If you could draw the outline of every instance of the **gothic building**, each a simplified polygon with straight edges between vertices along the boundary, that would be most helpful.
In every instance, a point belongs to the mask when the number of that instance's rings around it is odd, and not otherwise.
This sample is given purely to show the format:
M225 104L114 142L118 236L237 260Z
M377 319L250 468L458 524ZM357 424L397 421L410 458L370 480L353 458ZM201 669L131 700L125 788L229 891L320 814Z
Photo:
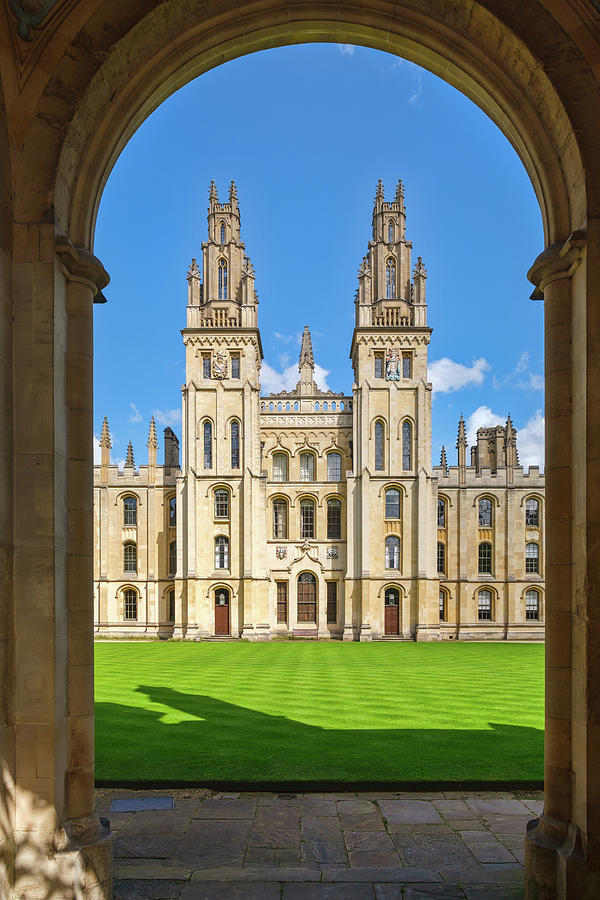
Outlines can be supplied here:
M385 201L381 181L375 195L371 239L359 270L355 325L350 352L355 377L351 396L321 391L314 379L314 359L308 326L302 335L298 383L293 391L260 396L261 349L254 270L241 240L239 204L233 182L227 202L220 203L214 183L209 190L208 238L202 245L202 267L193 259L188 272L187 324L182 333L186 354L186 381L182 394L182 448L171 429L165 429L164 465L157 465L158 444L154 420L150 424L147 465L136 468L130 444L123 472L110 463L110 433L105 417L101 438L101 464L95 468L95 615L97 632L104 635L141 634L190 639L240 637L256 640L285 635L352 640L397 639L543 639L544 625L544 478L534 466L526 473L518 463L516 431L509 418L505 427L481 428L467 463L467 438L462 416L458 427L458 465L449 467L443 450L440 467L431 467L431 385L427 380L427 353L432 331L427 322L426 271L421 258L411 266L412 244L406 239L404 195L400 181L392 202Z

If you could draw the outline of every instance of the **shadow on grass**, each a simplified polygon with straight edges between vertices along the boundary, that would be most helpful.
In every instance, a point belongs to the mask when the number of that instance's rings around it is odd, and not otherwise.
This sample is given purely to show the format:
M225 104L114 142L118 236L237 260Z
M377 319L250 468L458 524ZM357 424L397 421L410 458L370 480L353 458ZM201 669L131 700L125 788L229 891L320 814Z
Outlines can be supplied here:
M465 787L477 782L540 782L543 777L543 731L535 728L493 723L485 730L462 729L459 722L454 729L418 729L352 730L326 729L245 708L204 695L188 694L166 687L142 686L136 689L148 699L139 702L157 703L195 719L168 724L162 711L102 702L96 702L96 776L98 783L152 782L171 783L284 783L315 782L331 784L397 782L459 782Z

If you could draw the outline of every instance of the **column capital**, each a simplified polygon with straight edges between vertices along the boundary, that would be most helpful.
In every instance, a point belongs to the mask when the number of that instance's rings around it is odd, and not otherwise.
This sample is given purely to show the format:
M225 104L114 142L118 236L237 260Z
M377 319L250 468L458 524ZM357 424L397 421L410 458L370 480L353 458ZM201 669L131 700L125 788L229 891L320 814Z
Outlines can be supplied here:
M103 303L107 301L102 294L102 289L110 282L110 277L101 262L88 250L82 247L76 247L65 235L56 235L56 251L61 261L62 267L68 280L87 284L91 289L95 303Z
M558 242L553 244L541 253L535 260L527 274L528 280L536 286L531 296L531 300L544 300L544 291L548 284L559 279L571 277L581 261L586 242L585 232L580 230L572 232L564 242Z

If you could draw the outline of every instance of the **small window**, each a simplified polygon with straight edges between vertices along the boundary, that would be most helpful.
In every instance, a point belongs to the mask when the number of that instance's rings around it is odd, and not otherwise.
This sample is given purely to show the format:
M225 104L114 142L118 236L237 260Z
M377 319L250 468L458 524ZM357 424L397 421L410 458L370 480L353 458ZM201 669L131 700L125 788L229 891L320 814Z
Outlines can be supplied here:
M337 624L337 582L333 581L326 582L327 588L327 595L326 616L327 624Z
M167 622L175 622L175 590L171 589L168 593L167 598Z
M136 591L132 589L127 589L124 593L124 620L137 620L137 598L138 596Z
M439 594L439 621L447 621L447 609L446 592L440 589Z
M327 503L327 540L341 540L341 501L337 499L330 499Z
M412 379L412 354L402 354L402 377L406 379Z
M392 536L385 539L385 569L400 569L400 541L398 537Z
M439 498L437 504L437 523L438 527L442 528L446 528L446 504L445 499Z
M315 527L314 502L309 499L303 499L300 504L300 537L304 539L313 539L315 535Z
M229 569L229 542L226 537L220 536L215 539L215 569Z
M315 464L314 455L311 453L302 453L300 456L300 481L312 482L315 478Z
M172 541L169 545L169 575L175 575L177 566L177 550L176 541Z
M538 621L540 617L540 604L539 593L537 590L531 589L526 592L526 620L534 620Z
M273 481L278 482L284 482L288 480L287 467L287 455L284 453L275 453L273 456Z
M229 517L229 497L230 499L229 491L225 489L217 489L214 494L214 506L215 518L228 519Z
M531 498L526 501L526 527L539 527L539 504L538 500L534 498Z
M168 504L169 527L176 527L176 496L169 497Z
M327 480L330 482L339 482L341 479L341 454L336 452L328 453L327 460Z
M478 570L479 574L492 574L492 545L488 542L483 542L479 544L478 553Z
M287 539L288 535L288 505L286 500L278 498L273 501L273 537L276 539Z
M394 240L394 223L390 221L388 224L388 244L392 244Z
M281 581L276 582L277 594L277 624L287 624L288 612L288 583Z
M211 379L211 359L210 354L202 354L203 379Z
M240 354L231 354L231 379L240 379Z
M375 424L374 434L375 436L375 465L374 467L376 471L383 471L384 467L384 424L379 420Z
M478 620L492 620L492 596L491 591L485 589L478 592Z
M437 542L437 574L445 574L446 570L446 548L444 542Z
M383 353L376 352L374 355L374 377L381 380L384 376L384 360Z
M525 550L525 570L527 574L539 574L539 545L534 542L527 542Z
M391 258L387 261L386 268L386 299L394 299L396 295L395 287L396 281L396 268L395 261Z
M123 502L123 524L126 526L133 526L137 525L137 500L133 497L126 497Z
M218 265L218 300L228 300L228 273L227 264L224 259L220 259Z
M230 443L231 455L231 469L239 469L240 465L240 425L238 421L233 421L231 424L230 433L231 439Z
M479 515L478 517L479 527L492 527L492 502L489 498L484 498L479 501Z
M221 222L220 229L220 244L224 246L226 239L226 231L225 224Z
M400 517L400 491L395 488L391 488L385 491L385 518L398 520Z
M212 469L212 422L206 421L203 427L204 457L204 469Z
M410 470L412 467L412 427L410 422L405 421L402 426L402 466L403 470Z
M123 545L123 572L136 573L137 571L137 545L133 542L128 542Z

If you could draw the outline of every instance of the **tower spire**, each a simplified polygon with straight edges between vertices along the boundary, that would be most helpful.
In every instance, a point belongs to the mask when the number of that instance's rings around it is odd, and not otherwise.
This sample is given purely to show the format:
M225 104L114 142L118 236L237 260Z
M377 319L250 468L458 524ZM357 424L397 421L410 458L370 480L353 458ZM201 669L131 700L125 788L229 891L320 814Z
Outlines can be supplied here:
M401 211L404 211L404 188L403 183L401 179L399 179L397 185L395 195L395 202L399 204Z
M446 475L448 471L448 466L447 462L445 446L442 444L441 453L440 465Z
M106 416L104 416L99 443L101 451L101 482L105 484L108 480L108 468L110 464L110 450L112 445L110 431L108 421Z
M103 448L110 449L112 447L110 431L107 416L104 416L99 443L100 447Z
M125 464L125 468L135 468L133 449L131 440L129 441L127 449Z
M384 187L381 177L378 181L376 188L375 201L375 206L381 204L384 200Z
M210 183L209 194L209 202L218 202L218 197L217 188L213 179Z
M311 337L308 325L305 325L302 337L299 361L300 383L301 394L312 394L314 382L314 358Z
M148 479L149 483L154 483L155 479L155 473L157 458L158 443L154 416L152 416L150 421L147 445L148 449Z
M230 184L229 197L230 202L237 201L237 190L236 185L234 180L232 179Z
M457 443L459 474L461 483L464 483L466 476L466 458L467 440L465 424L462 412L461 414L458 429Z

